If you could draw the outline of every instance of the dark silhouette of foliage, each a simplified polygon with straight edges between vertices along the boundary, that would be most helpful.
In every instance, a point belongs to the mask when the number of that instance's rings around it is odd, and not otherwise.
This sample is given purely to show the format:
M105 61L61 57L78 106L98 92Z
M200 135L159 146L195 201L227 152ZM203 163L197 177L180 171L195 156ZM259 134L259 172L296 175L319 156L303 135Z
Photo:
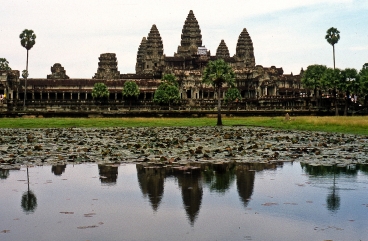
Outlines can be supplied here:
M9 62L5 59L7 58L0 58L0 71L8 71L12 69L9 67Z

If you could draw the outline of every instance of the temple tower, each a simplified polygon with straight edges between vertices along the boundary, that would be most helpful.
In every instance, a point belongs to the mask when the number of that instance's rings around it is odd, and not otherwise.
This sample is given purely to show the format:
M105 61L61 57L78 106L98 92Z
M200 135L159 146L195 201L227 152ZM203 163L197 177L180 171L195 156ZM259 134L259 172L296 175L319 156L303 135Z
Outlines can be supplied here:
M69 79L69 76L66 75L66 72L64 68L60 63L55 63L51 68L51 74L49 75L47 75L47 79Z
M146 54L147 46L147 41L146 37L143 37L143 38L138 49L137 56L136 71L136 73L142 73L144 69L145 63L144 59Z
M138 50L136 68L136 73L152 74L159 75L162 71L164 64L163 43L159 32L156 25L152 25L152 26L147 38L143 38Z
M119 79L120 77L120 73L117 69L117 61L116 54L114 53L105 53L100 55L99 60L97 72L93 78L94 79Z
M239 36L237 45L236 50L236 54L234 57L236 60L238 68L239 67L254 67L255 65L255 61L253 44L249 34L248 33L245 27Z
M181 38L181 44L182 45L178 46L177 55L186 56L190 55L197 54L198 48L202 46L202 37L200 28L197 20L196 19L192 10L191 9L187 17L183 26Z
M230 57L229 51L227 46L224 40L221 40L221 42L218 47L216 53L216 57L218 58L222 58L222 59Z

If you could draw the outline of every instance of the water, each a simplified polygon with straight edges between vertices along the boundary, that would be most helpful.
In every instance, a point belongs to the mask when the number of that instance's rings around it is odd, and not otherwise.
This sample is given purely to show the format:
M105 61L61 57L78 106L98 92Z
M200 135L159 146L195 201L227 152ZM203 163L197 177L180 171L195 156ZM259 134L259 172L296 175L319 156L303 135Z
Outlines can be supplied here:
M305 166L296 162L282 164L202 165L197 169L186 170L167 168L145 168L140 165L102 165L92 164L36 167L28 168L29 176L29 188L27 180L27 169L15 170L0 170L0 241L13 240L48 240L187 240L318 240L368 240L368 166L330 167Z

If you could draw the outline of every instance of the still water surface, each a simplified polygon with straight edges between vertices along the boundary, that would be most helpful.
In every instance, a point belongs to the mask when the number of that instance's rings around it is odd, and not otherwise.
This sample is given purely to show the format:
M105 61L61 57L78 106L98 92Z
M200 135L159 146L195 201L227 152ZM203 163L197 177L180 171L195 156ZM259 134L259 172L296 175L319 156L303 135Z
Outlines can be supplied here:
M124 165L104 165L90 164L34 167L28 168L29 186L27 180L27 168L12 171L0 170L0 240L46 240L88 240L92 241L109 240L271 240L368 240L368 166L332 167L320 167L306 166L295 162L282 164L200 165L202 169L184 170L169 168L145 168L141 165L130 164Z

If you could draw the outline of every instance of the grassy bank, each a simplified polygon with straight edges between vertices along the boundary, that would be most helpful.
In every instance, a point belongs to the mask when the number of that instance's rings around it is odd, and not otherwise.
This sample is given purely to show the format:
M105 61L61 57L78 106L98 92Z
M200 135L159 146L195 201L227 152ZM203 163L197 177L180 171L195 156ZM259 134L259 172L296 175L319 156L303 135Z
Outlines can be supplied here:
M95 127L99 128L106 127L163 127L186 126L215 126L216 122L216 118L2 118L0 121L0 128L57 128L80 127ZM223 124L226 126L240 125L245 126L259 126L276 128L294 130L303 130L320 131L346 133L368 135L368 117L311 117L293 117L288 122L282 117L229 117L223 118Z

